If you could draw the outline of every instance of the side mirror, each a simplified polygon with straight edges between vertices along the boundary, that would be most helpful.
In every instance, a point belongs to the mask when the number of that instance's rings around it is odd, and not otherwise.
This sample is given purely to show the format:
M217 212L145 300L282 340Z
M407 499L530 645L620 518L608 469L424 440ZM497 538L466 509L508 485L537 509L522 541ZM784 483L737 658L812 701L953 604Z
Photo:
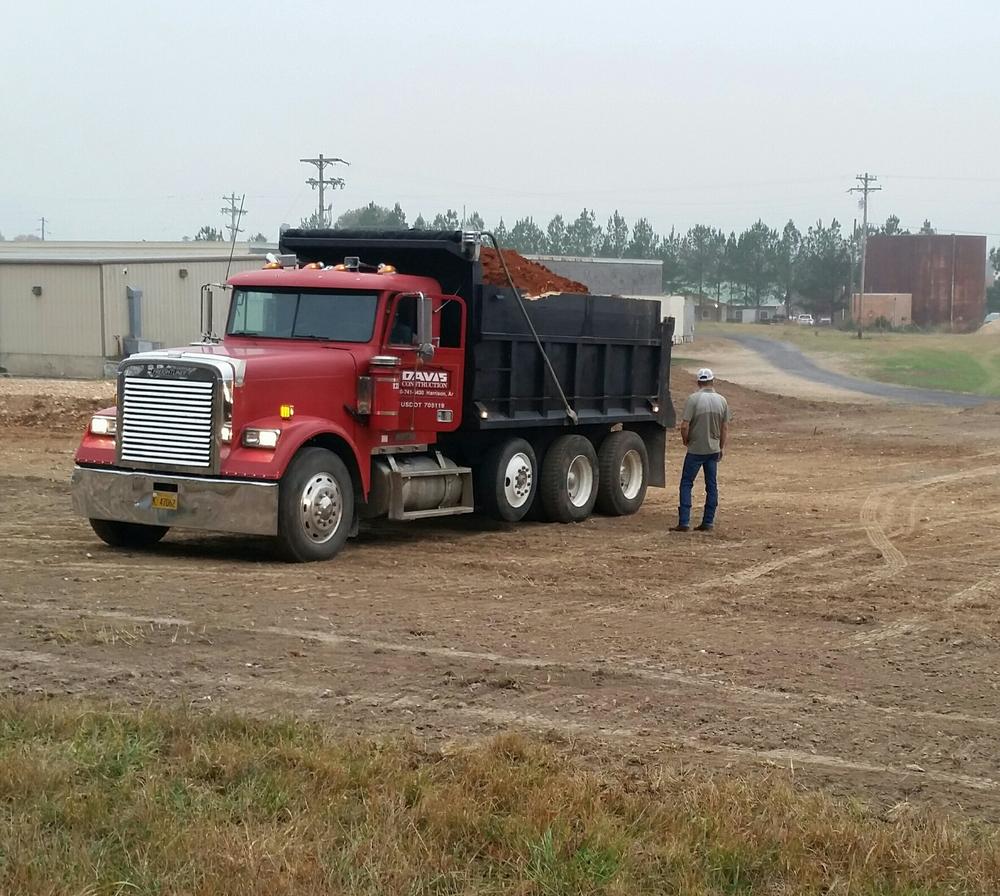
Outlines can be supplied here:
M425 363L433 358L435 351L433 340L433 304L430 297L420 293L417 299L417 339L418 345L417 354Z

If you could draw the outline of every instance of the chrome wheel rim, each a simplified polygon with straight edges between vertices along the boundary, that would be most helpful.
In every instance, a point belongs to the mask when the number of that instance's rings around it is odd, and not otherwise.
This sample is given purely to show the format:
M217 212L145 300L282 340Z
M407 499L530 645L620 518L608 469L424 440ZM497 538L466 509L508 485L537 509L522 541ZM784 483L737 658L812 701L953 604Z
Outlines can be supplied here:
M630 448L623 456L620 469L620 489L625 498L631 500L637 497L640 491L643 481L642 459L638 451Z
M509 459L504 472L504 492L507 503L514 508L522 508L527 502L531 493L533 482L533 471L531 459L525 453L517 452Z
M578 455L573 458L568 467L566 484L568 496L571 504L575 507L582 507L586 505L592 493L594 478L593 467L586 455Z
M330 473L317 473L305 484L299 500L300 520L304 533L315 544L325 544L337 533L343 518L343 501L341 489L335 478Z

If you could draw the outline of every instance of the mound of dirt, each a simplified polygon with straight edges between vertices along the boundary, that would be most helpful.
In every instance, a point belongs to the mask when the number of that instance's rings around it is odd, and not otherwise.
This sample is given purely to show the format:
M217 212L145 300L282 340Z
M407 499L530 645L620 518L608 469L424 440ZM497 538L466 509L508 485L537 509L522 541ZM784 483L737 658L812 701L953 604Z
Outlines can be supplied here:
M503 256L515 285L530 297L537 297L550 293L589 293L588 288L580 283L558 275L536 262L527 259L511 249L503 249ZM483 273L483 282L494 286L509 286L508 281L496 251L483 246L480 257Z
M1000 320L995 320L985 324L976 331L974 335L978 336L994 338L1000 337Z
M969 415L987 416L1000 415L1000 402L994 401L963 409L961 413Z
M833 409L839 414L854 409L851 405L832 405L826 402L774 394L745 387L717 377L715 389L726 398L734 417L744 424L748 421L766 419L772 420L784 419L820 410ZM679 419L687 396L698 390L697 379L690 371L675 367L671 371L671 397Z
M0 378L0 426L35 427L51 431L76 431L85 426L93 412L115 404L115 386L113 382L95 381L25 380Z

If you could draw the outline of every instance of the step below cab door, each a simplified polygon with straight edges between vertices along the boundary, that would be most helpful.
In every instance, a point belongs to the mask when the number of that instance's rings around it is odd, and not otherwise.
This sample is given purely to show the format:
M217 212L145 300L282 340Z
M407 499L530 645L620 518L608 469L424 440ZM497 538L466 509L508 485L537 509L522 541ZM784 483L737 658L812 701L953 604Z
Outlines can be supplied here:
M405 293L395 297L390 303L382 354L400 357L399 382L399 429L405 433L413 433L413 442L433 441L433 433L455 430L461 421L464 361L465 305L460 297Z

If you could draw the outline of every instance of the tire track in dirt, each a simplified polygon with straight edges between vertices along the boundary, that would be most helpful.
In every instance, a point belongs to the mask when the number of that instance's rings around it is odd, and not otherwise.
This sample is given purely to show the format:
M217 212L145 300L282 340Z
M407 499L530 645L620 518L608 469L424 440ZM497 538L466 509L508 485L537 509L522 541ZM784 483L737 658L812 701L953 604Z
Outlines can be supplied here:
M252 560L233 561L244 567L234 569L232 565L207 565L201 562L204 558L198 554L182 557L175 554L163 554L160 563L129 563L128 571L161 574L173 571L178 561L189 561L199 574L217 574L232 577L235 572L245 572L250 578L263 578L287 580L290 574L286 571L267 568L278 564ZM77 571L85 573L109 573L109 563L99 561L96 554L92 560L46 560L47 564L68 571ZM7 557L0 557L0 568L7 567L14 568L37 567L39 563L38 559L32 560ZM32 544L37 544L37 540L33 540ZM98 546L97 551L103 552Z
M732 759L773 764L809 766L837 771L878 775L930 782L950 788L957 787L984 792L1000 791L1000 782L990 778L930 770L914 765L901 767L794 749L759 749L659 731L660 738L698 753L721 754ZM493 707L437 705L435 701L400 693L374 692L350 695L351 700L364 701L365 705L393 710L435 712L476 719L494 725L515 726L600 739L624 740L631 743L640 738L649 739L651 732L645 728L610 726L574 721L539 713L527 713ZM202 688L249 688L265 690L280 695L292 695L320 700L324 697L322 689L303 686L273 678L259 679L226 674L225 678L192 670L185 670L184 681ZM135 670L122 664L88 661L37 651L0 648L0 659L12 663L63 669L67 667L104 674L131 676Z
M874 492L865 500L860 513L860 521L870 542L880 554L887 566L881 573L880 577L891 577L895 575L907 566L907 559L893 543L884 530L878 518L884 496Z
M843 696L815 692L801 693L743 685L705 675L655 669L651 661L635 657L616 669L608 660L568 661L537 656L513 656L490 651L476 651L416 643L403 643L376 638L278 626L242 627L176 617L135 614L113 611L58 608L43 604L21 604L0 598L0 605L75 618L108 618L140 625L155 624L203 632L222 631L240 634L264 635L313 642L334 647L353 647L377 653L395 653L409 656L488 663L504 667L595 674L608 678L635 679L721 693L749 706L780 709L809 708L817 704L905 719L922 719L950 722L958 721L991 728L1000 726L1000 719L953 712L904 708L873 703L856 696Z
M908 636L932 630L934 626L925 616L914 616L898 620L856 635L849 639L848 645L855 647L868 647L888 642ZM949 597L940 607L944 612L955 613L967 606L970 602L1000 596L1000 571L985 577Z
M887 562L879 578L891 577L902 571L908 564L906 557L896 548L878 520L879 505L891 490L887 489L872 494L866 501L861 512L861 519L869 539ZM916 507L924 492L936 486L998 474L1000 466L993 465L974 469L935 476L908 486L904 483L892 487L891 491L898 493L909 490L912 494L907 526L899 532L899 536L911 535L916 529L917 523ZM870 647L929 630L932 626L925 616L910 616L853 636L842 646L849 647ZM942 605L944 609L954 610L969 598L987 587L992 588L998 576L989 576L952 596ZM950 521L963 521L968 518L968 514L963 514ZM987 516L996 515L997 511L986 511ZM949 521L939 517L939 521Z
M954 611L961 609L971 601L984 599L1000 595L1000 571L982 578L970 586L956 593L945 602L944 606L948 609Z
M913 483L900 483L869 494L861 508L859 519L868 541L879 553L886 566L875 574L876 579L892 578L904 570L910 562L893 542L893 538L905 537L913 534L918 525L917 508L923 492L936 486L996 474L1000 469L1000 464L930 477ZM700 583L694 589L706 589L728 585L743 586L780 569L826 557L842 549L842 545L828 545L753 565L741 571ZM882 635L877 631L861 633L851 643L872 644L926 628L918 618L893 622ZM892 514L898 495L911 493L906 524L888 533L880 520L882 513ZM824 583L817 588L823 591L859 581L871 581L871 573L858 576L851 574L845 579ZM848 561L860 556L865 552L856 550L840 554L823 565ZM937 518L942 522L954 522L969 519L964 513L953 518ZM813 591L813 586L805 585L791 591ZM985 516L997 516L1000 511L985 511ZM989 452L981 456L996 457L996 452Z
M918 507L923 491L938 485L978 478L1000 472L1000 464L979 468L934 476L911 483L899 483L869 493L859 513L859 521L869 544L876 549L885 563L884 568L873 574L876 579L890 578L898 574L910 564L892 540L912 535L918 526ZM684 592L709 594L711 590L723 587L744 587L788 567L809 564L811 569L816 569L818 561L825 567L836 564L844 564L864 556L868 549L845 549L843 541L796 552L750 565L746 568L685 586ZM682 595L680 590L672 590L610 605L587 609L583 615L607 615L644 606L651 600L668 600ZM872 580L873 573L858 575L852 566L846 577L817 586L803 585L790 588L793 593L831 590L850 584ZM899 495L911 494L906 520L901 526L888 531L879 518L884 515L891 515ZM971 514L964 513L954 516L936 518L936 522L951 523L968 520ZM975 515L987 517L1000 516L1000 510L989 510ZM987 452L973 457L995 458L998 452ZM849 528L852 524L843 524L843 528Z

